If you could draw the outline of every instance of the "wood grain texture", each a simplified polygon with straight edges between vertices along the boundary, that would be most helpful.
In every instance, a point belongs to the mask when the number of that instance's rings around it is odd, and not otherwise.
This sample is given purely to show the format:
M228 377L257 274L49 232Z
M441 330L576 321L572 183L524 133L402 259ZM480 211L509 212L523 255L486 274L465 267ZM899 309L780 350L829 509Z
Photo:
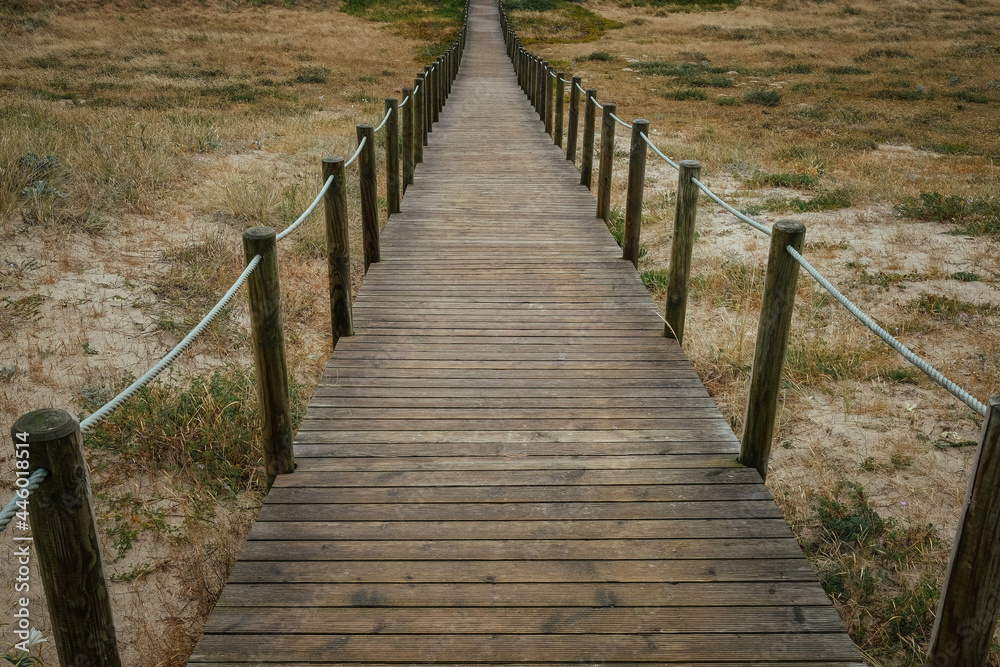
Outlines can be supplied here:
M551 109L555 133L561 111L543 64L499 28L495 0L473 0L462 66L399 212L383 227L380 264L372 264L354 304L354 336L339 341L296 437L297 471L276 480L190 663L202 665L577 664L637 665L861 665L861 660L758 472L737 463L738 443L675 340L664 338L656 306L595 211L587 184L546 133L539 111ZM591 170L595 106L589 99L582 157ZM582 95L572 89L568 145L576 146Z

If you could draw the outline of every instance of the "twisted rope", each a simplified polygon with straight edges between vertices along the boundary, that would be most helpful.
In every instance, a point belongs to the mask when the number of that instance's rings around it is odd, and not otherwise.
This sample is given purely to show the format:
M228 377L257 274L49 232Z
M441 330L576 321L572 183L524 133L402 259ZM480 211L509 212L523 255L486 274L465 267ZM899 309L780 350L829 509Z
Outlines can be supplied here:
M631 129L632 126L619 118L614 114L611 114L611 118L624 127Z
M333 181L334 177L331 175L324 184L317 196L309 206L295 222L276 236L276 241L280 241L291 233L306 220L327 192Z
M44 479L49 476L49 471L44 469L36 469L28 479L28 484L17 491L17 492L0 513L0 532L2 532L9 524L17 513L19 501L26 501L32 492L36 490Z
M882 328L870 317L848 299L838 290L798 252L790 246L786 246L786 251L829 293L849 312L905 359L980 415L986 416L987 407L906 347Z
M403 99L399 104L399 108L401 108L405 106L407 102L409 102L411 96L409 95Z
M386 113L383 119L379 125L375 128L373 132L377 133L384 127L388 120L392 112L392 108L390 108Z
M679 165L661 152L649 138L645 133L640 133L640 135L650 148L652 148L654 152L676 170L679 170Z
M726 210L734 215L739 219L765 234L770 236L771 232L770 228L756 221L735 209L716 195L696 178L692 178L691 181L693 183L707 195Z
M345 168L350 165L357 159L366 143L367 139L366 135L359 144L355 152L347 162L345 162Z
M256 255L250 262L233 285L222 298L188 335L152 368L118 395L94 413L80 423L81 432L85 432L102 420L129 398L149 383L176 359L204 330L208 325L229 302L259 264L262 256Z

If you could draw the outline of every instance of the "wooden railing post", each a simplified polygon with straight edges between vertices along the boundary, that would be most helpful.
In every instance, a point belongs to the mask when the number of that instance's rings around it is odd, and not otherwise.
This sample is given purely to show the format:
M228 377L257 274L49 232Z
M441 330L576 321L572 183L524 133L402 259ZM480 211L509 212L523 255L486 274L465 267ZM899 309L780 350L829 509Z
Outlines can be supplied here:
M971 474L960 522L954 540L929 646L927 665L931 667L980 667L986 665L1000 606L1000 530L1000 394L995 394L988 400L988 411L983 423L977 455Z
M378 218L377 195L377 181L373 125L366 123L356 125L359 145L363 138L368 138L358 158L361 202L364 257L364 272L368 271L370 264L380 262L380 243L379 239L380 231Z
M641 135L649 133L649 121L644 119L633 120L628 174L625 224L623 238L623 259L629 260L637 268L638 264L641 230L646 159L646 144Z
M433 114L433 123L439 122L441 109L443 105L443 68L440 57L435 62L432 73L434 95Z
M548 62L540 60L538 70L538 106L539 120L544 123L546 119L546 109L548 105L546 98L548 79Z
M414 112L415 102L412 87L403 87L402 93L405 103L403 107L402 135L403 141L403 163L402 190L404 194L409 184L413 183L415 156L414 125Z
M334 179L324 198L330 296L330 305L333 347L336 347L339 338L353 335L349 225L347 210L346 181L344 170L344 157L323 157L322 164L322 171L324 182L330 177Z
M596 89L587 89L586 96L582 152L581 169L581 184L592 190L592 179L595 136L596 108Z
M414 81L414 103L413 107L414 119L414 164L420 164L423 160L423 148L428 144L426 121L426 80L424 75L418 75Z
M611 116L616 112L616 105L612 103L605 103L603 111L597 197L597 217L603 218L606 223L610 220L610 201L613 166L615 131L615 121Z
M389 215L400 212L399 151L399 111L397 98L385 98L385 112L389 114L386 123L386 162L387 214Z
M580 99L579 95L582 78L578 76L574 76L571 81L570 102L566 147L566 159L575 164L578 132Z
M554 92L555 88L554 84L553 69L546 64L545 69L545 85L544 89L545 105L545 119L544 117L545 132L551 137L553 136L554 126Z
M783 363L790 330L799 265L786 250L787 245L798 251L802 248L806 227L797 221L786 220L775 223L773 227L758 328L739 462L748 467L755 467L765 481L775 423Z
M536 98L536 86L535 82L536 62L535 57L529 55L527 63L528 65L528 93L529 101L533 108L537 109Z
M286 474L294 471L288 380L283 330L283 323L275 230L265 226L256 226L243 231L243 245L247 264L257 255L261 256L260 263L247 280L251 329L256 372L264 458L268 489L278 474Z
M434 79L431 65L426 65L424 73L425 95L425 132L429 134L433 131L434 114L433 109L435 103L434 86Z
M700 176L701 163L693 160L681 160L679 164L678 184L675 211L675 226L672 244L669 279L666 296L664 336L674 338L682 345L686 314L686 306L689 284L695 227L697 201L699 192L698 188L692 181Z
M90 480L78 420L64 410L42 409L22 415L10 429L17 451L27 451L27 459L17 458L28 463L27 474L44 468L49 474L28 498L28 519L31 530L31 540L17 541L11 548L22 554L34 548L45 594L58 659L61 665L94 665L121 667L109 592L105 575ZM27 640L31 626L21 626L15 617L13 632L20 640ZM24 558L22 573L28 567Z
M555 134L554 140L555 144L561 147L563 146L564 104L565 89L564 82L564 72L557 72L555 80L555 94L554 123L553 130Z

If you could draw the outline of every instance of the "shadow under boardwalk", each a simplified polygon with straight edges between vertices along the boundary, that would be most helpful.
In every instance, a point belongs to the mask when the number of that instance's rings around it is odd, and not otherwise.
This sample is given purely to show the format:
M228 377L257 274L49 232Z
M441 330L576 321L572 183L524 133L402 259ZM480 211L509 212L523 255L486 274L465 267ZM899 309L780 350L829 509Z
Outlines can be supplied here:
M382 262L372 266L354 305L356 336L339 341L296 439L297 472L277 479L189 664L691 664L864 664L758 473L734 463L739 445L676 342L664 338L654 303L594 211L594 201L573 167L550 141L517 86L505 55L493 0L474 0L464 65L403 206L383 230Z

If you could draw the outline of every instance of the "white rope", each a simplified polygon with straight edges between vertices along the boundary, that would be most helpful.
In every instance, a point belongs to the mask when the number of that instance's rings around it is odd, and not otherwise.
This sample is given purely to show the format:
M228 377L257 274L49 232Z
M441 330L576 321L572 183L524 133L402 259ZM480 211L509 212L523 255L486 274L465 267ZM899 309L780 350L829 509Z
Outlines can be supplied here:
M571 84L572 82L573 81L568 81L560 77L560 81L561 81L565 84Z
M771 230L765 225L756 221L735 209L716 195L696 178L692 178L691 181L693 183L718 204L744 222L765 234L771 235Z
M113 399L80 423L81 432L85 432L108 415L125 401L145 386L175 360L204 330L208 325L229 302L259 264L262 256L256 255L250 262L233 285L215 306L183 340L152 368Z
M419 85L414 89L413 93L414 95L420 90L421 86Z
M332 174L327 180L314 200L309 206L295 222L276 236L276 241L280 241L291 233L306 220L327 192L334 179Z
M597 101L596 97L591 97L594 103L597 108L603 110L604 106L597 102Z
M586 94L586 90L582 88L582 86L578 83L577 82L576 86L579 91L584 94Z
M408 95L403 101L398 104L399 108L401 108L405 106L410 99L410 95Z
M610 114L612 119L613 119L621 125L626 128L631 129L632 126L625 122L619 118L614 114Z
M366 135L359 144L355 152L349 160L344 164L345 168L350 165L357 159L366 143L367 139Z
M657 155L658 155L672 167L676 170L679 170L679 165L661 152L649 138L645 133L640 133L641 138L642 137L649 147L651 147Z
M392 112L392 107L387 111L381 123L375 128L373 132L377 133L384 127L388 120Z
M38 488L40 484L49 474L48 470L39 468L35 470L28 478L27 486L21 487L0 513L0 533L6 528L15 516L19 508L18 503L27 500L30 494Z
M933 380L982 416L986 416L987 410L986 406L934 368L888 333L869 316L861 310L841 293L798 252L789 245L786 250L817 282L854 316L909 362Z

